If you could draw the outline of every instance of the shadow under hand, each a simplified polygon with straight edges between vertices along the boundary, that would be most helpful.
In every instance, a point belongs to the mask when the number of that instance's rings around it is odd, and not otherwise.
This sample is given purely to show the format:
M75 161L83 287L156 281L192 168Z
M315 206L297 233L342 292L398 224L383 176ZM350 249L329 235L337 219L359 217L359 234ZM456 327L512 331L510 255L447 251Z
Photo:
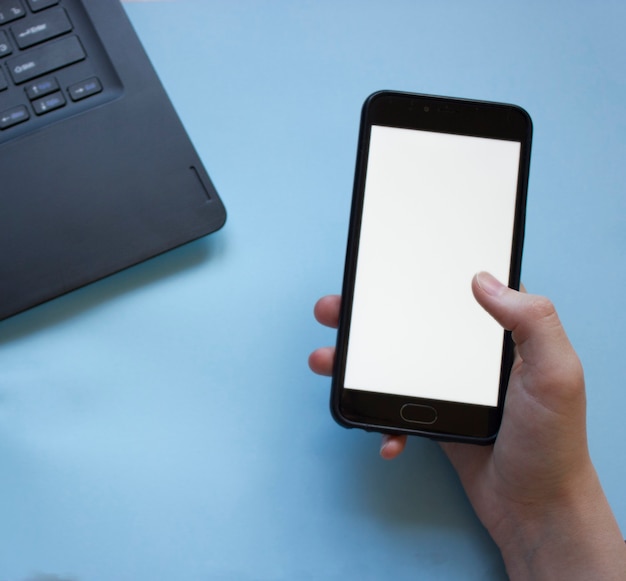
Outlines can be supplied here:
M410 438L403 455L392 461L385 461L375 455L380 435L372 434L372 441L364 442L362 438L353 440L343 462L341 490L342 498L338 500L344 508L361 519L365 516L376 521L376 526L384 529L397 540L402 539L413 547L414 558L435 570L448 571L469 565L479 558L481 566L471 579L506 579L499 552L475 514L455 472L442 450L435 442L420 438Z
M355 480L350 501L361 512L366 510L396 526L444 526L457 520L459 506L464 507L468 505L462 488L455 473L442 451L436 443L425 439L412 438L401 456L393 461L385 461L372 454L372 450L362 446L358 448L352 456L354 464L350 472Z

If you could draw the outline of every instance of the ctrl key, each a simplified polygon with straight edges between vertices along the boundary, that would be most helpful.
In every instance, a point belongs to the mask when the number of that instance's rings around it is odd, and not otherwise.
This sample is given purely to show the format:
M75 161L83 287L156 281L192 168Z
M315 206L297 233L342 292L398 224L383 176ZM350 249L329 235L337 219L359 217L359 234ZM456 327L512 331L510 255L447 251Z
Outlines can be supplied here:
M18 106L11 109L0 112L0 130L4 130L28 120L30 118L30 114L25 106Z

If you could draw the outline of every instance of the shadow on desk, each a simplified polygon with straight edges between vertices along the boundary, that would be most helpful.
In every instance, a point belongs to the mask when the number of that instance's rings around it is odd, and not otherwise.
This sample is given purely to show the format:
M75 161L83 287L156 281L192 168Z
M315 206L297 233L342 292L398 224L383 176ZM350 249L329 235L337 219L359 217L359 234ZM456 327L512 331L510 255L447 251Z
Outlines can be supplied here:
M147 286L205 264L223 253L225 244L224 234L216 233L209 237L194 241L76 290L0 322L0 347L24 337L61 324L112 300Z

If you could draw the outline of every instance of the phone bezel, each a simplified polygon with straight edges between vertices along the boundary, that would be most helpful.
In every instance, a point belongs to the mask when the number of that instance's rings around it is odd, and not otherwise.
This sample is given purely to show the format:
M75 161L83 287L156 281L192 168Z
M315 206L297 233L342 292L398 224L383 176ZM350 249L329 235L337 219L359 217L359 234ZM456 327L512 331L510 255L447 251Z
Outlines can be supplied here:
M509 332L503 332L502 352L498 403L496 407L410 397L348 389L343 386L354 290L371 130L373 125L423 130L462 135L518 141L521 145L514 224L512 235L511 265L508 286L519 290L525 223L526 205L532 134L532 122L527 112L516 105L381 90L369 96L362 109L342 295L342 300L331 396L331 411L334 418L340 425L387 433L414 434L447 441L458 441L487 444L495 439L500 426L506 389L514 357L514 345ZM436 412L436 420L428 423L404 420L400 411L406 403L434 408Z

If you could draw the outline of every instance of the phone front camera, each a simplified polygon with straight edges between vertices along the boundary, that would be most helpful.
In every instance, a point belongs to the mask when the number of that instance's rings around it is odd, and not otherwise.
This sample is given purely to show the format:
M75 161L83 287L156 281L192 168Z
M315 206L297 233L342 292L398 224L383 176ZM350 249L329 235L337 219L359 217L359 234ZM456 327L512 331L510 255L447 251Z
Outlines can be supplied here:
M424 106L423 110L425 111L423 112L427 112L426 113L430 111L430 108L428 106Z

